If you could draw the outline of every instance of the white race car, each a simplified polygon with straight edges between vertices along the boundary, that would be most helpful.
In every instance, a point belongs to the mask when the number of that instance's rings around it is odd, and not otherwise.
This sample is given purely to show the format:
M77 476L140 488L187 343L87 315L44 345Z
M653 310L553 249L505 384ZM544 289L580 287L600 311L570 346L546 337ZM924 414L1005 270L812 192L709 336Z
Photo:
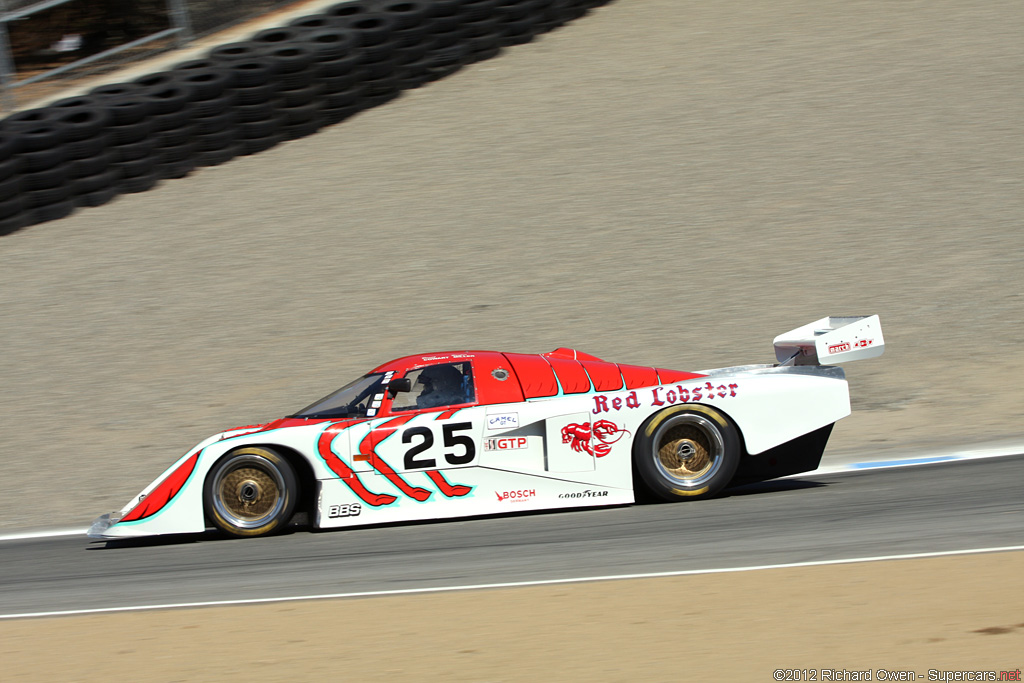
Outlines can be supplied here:
M546 509L630 504L640 497L668 501L708 498L726 487L816 470L834 422L851 412L844 370L831 364L882 355L884 343L878 317L826 317L774 339L777 364L742 366L692 372L616 364L564 347L545 355L470 351L408 356L385 364L299 412L273 422L228 430L200 442L119 511L97 518L87 534L98 539L201 532L211 525L233 536L258 536L280 530L301 511L315 527L326 528Z

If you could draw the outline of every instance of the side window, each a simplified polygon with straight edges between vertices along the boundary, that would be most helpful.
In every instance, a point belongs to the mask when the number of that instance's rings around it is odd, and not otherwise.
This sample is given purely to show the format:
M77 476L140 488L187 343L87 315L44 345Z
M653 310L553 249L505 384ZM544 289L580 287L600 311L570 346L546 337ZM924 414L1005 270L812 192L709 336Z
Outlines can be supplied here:
M397 394L392 401L391 411L413 410L471 403L475 401L475 395L472 378L471 362L467 362L442 364L430 366L409 372L405 376L411 380L412 391Z

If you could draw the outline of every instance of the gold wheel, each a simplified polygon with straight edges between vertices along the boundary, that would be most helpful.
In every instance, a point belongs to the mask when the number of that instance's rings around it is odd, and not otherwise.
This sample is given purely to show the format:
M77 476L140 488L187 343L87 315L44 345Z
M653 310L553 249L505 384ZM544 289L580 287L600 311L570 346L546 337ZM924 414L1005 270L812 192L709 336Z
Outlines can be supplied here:
M662 466L673 478L681 480L698 479L707 473L714 463L711 441L703 431L692 425L680 425L672 428L664 433L659 441L658 456Z
M741 436L729 419L717 410L700 404L691 404L663 409L654 415L641 427L634 449L635 472L646 491L655 498L667 501L706 498L714 495L727 485L735 473L742 449Z
M277 505L282 495L277 481L261 468L248 466L232 470L220 480L217 496L228 513L235 518L249 522L260 520Z
M281 527L290 519L296 505L297 483L294 471L289 462L274 451L263 447L243 447L225 455L211 469L206 481L204 499L208 518L220 529L234 536L254 536L263 535Z

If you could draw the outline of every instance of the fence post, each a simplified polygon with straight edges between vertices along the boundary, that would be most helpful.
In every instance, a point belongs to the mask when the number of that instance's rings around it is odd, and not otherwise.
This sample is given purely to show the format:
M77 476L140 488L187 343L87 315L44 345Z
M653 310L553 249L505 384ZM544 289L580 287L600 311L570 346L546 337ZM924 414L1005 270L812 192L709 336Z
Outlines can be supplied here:
M15 74L13 59L10 52L7 27L7 0L0 0L0 108L6 111L13 109L16 103L14 95L10 86L14 80Z
M171 22L172 27L179 29L176 35L175 43L177 48L181 48L188 44L193 38L188 10L185 0L168 0L168 12Z

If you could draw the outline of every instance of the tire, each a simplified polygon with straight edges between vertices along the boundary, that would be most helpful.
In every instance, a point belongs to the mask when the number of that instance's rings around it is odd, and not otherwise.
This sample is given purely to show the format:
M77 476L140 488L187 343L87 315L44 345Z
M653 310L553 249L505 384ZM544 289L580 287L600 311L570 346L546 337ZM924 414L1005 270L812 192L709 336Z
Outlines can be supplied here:
M396 33L422 25L427 16L431 6L426 0L397 0L382 3L377 11L381 12L389 16L394 20Z
M191 89L181 84L174 83L155 89L147 95L147 99L153 103L153 116L164 115L180 111L186 107L193 97L193 93Z
M196 135L205 135L218 132L227 128L235 124L237 120L234 111L227 109L225 111L211 116L195 118L193 121L193 127Z
M316 62L328 61L342 57L352 52L356 44L356 36L352 31L344 29L322 29L309 32L303 38L303 43L309 48Z
M242 153L242 145L236 142L222 148L214 150L201 150L195 155L195 159L197 166L215 166L225 163L238 156Z
M261 30L252 36L251 41L271 47L292 43L296 43L302 40L308 29L295 27L277 27Z
M240 141L242 155L248 155L258 153L269 149L286 140L286 135L282 132L278 132L271 135L263 137L243 139Z
M280 74L291 74L309 69L314 60L315 53L312 48L304 43L289 44L272 46L265 49L265 57L276 65Z
M32 223L27 213L20 213L7 218L0 219L0 236L11 234L31 224Z
M318 75L321 77L331 77L349 74L354 72L358 65L360 54L353 53L336 59L321 61L314 65Z
M161 115L156 115L151 118L154 124L155 130L160 131L170 130L179 128L189 124L193 115L191 108L187 107L181 110Z
M67 147L62 145L57 147L31 152L25 152L21 156L24 162L23 173L34 173L47 170L65 162L69 156L69 151Z
M365 90L361 87L354 87L347 90L327 95L324 100L324 106L329 109L333 109L349 107L356 104L365 96Z
M317 74L313 69L309 70L282 74L278 75L278 82L279 90L294 90L308 87L313 84Z
M61 164L47 170L23 174L21 177L23 189L29 191L43 190L49 188L56 187L67 183L69 179L69 168L67 164Z
M362 111L362 107L358 105L352 105L348 106L326 109L321 112L321 115L324 119L325 125L331 125L339 123L359 112Z
M288 22L287 26L308 31L325 30L333 28L337 23L337 18L324 14L309 15L301 16Z
M236 89L235 93L237 97L236 106L240 107L264 103L273 98L276 94L278 89L276 83L268 83L267 84Z
M21 143L17 133L6 130L0 130L0 163L4 163L19 152L21 151Z
M193 140L180 145L165 146L156 148L155 153L155 157L158 164L168 164L189 159L195 156L198 152L198 144Z
M297 479L293 468L287 460L271 449L259 447L244 447L224 455L211 469L204 483L204 510L209 521L226 534L238 537L262 536L282 529L289 521L295 509L299 493Z
M154 152L156 145L156 139L152 136L135 143L124 145L113 146L109 148L109 153L113 155L114 161L119 162L131 161L151 156ZM99 170L83 174L84 175L90 175Z
M196 163L192 158L165 164L158 164L155 171L160 179L175 179L184 177L190 174L196 167Z
M276 72L278 67L271 59L262 56L236 60L224 65L235 74L236 88L243 89L257 88L270 83Z
M377 11L376 3L371 0L348 0L350 1L340 2L327 8L324 13L330 16L340 18L348 18L354 16L375 12Z
M114 83L112 84L107 84L94 88L88 92L87 96L94 97L106 100L110 98L117 98L136 95L145 90L146 86L136 83Z
M124 179L129 179L148 175L152 174L157 162L154 157L145 157L137 159L111 164L111 170L119 172Z
M85 140L97 135L111 123L111 116L108 110L103 108L82 106L57 109L54 109L54 119L64 130L68 142Z
M21 151L26 153L52 149L62 144L65 140L63 129L47 123L34 126L28 126L23 129L18 129Z
M115 186L121 178L120 172L116 169L108 169L99 173L89 176L78 178L72 181L72 193L79 196L100 192Z
M355 32L358 44L363 48L380 45L387 43L391 35L396 29L396 20L393 14L375 13L356 14L343 20L343 25Z
M237 135L237 131L233 129L223 129L223 130L205 135L196 135L195 140L201 152L220 150L231 145L235 142Z
M461 13L465 21L474 22L484 20L497 15L497 8L499 4L499 0L463 0L461 8Z
M189 125L169 130L156 132L152 139L155 143L157 147L170 147L185 144L192 140L196 132L195 128L191 125Z
M304 105L293 107L284 107L278 110L278 114L284 117L284 126L290 126L304 124L314 119L322 108L321 103L317 102L311 102Z
M66 143L69 159L79 159L86 158L97 155L103 152L113 145L113 137L106 131L94 137L83 140Z
M362 106L367 109L385 104L399 97L400 92L397 88L369 95L362 100Z
M318 116L312 119L291 125L284 126L282 130L287 140L293 140L315 134L325 125L324 119L318 115Z
M22 171L24 167L24 160L19 155L0 161L0 181L6 180Z
M33 127L46 124L51 124L53 112L48 108L38 108L34 109L20 111L10 115L3 120L3 125L6 130L18 130L25 127Z
M264 120L274 115L278 108L279 101L275 99L259 103L235 107L233 111L239 123L245 123Z
M27 202L23 196L15 196L0 202L0 220L6 220L21 213L27 207Z
M26 208L35 209L57 203L67 200L71 193L71 189L70 185L60 185L62 186L53 187L40 190L23 192L22 195L26 200Z
M61 201L36 208L30 212L30 216L34 224L57 220L64 218L71 214L76 208L75 202L71 199L66 199Z
M155 113L156 104L142 95L112 99L108 105L108 109L113 117L113 126L124 126L136 124Z
M242 140L263 138L274 135L280 131L283 125L283 117L275 117L257 121L242 123L237 126L239 135Z
M206 57L212 61L221 62L231 62L239 60L244 60L261 56L261 54L266 47L266 43L260 43L252 41L244 41L240 42L228 43L213 48Z
M14 175L0 181L0 203L17 196L22 190L23 182L22 176Z
M204 69L217 68L222 65L218 62L207 59L192 59L176 64L173 68L173 72L181 72L183 75L196 70Z
M114 126L108 129L113 137L114 145L126 145L139 142L152 135L156 128L157 123L151 119L145 119L133 124L118 126Z
M181 72L180 81L193 90L195 100L208 100L218 98L229 88L234 85L234 75L230 69L218 68L203 68L187 69Z
M125 178L120 181L116 189L120 193L139 193L147 191L156 186L160 179L155 172L148 174Z
M236 104L236 92L232 90L224 93L219 97L206 100L195 101L190 104L189 110L194 118L200 118L214 116L225 112Z
M738 466L742 449L741 440L737 429L728 418L716 410L702 405L677 405L658 412L643 424L634 443L633 461L636 484L641 484L656 499L664 501L692 500L714 496L732 479Z
M279 92L282 106L288 108L306 105L322 97L325 91L325 85L322 83L315 83L307 87L295 90L283 90Z
M169 71L164 71L147 74L136 79L133 82L146 88L154 88L161 89L176 84L178 75L173 72Z
M80 178L100 173L108 168L110 164L116 157L117 152L115 151L87 158L68 161L67 166L70 178Z
M107 203L119 194L116 187L109 187L97 191L85 194L75 196L75 203L79 206L96 207Z

